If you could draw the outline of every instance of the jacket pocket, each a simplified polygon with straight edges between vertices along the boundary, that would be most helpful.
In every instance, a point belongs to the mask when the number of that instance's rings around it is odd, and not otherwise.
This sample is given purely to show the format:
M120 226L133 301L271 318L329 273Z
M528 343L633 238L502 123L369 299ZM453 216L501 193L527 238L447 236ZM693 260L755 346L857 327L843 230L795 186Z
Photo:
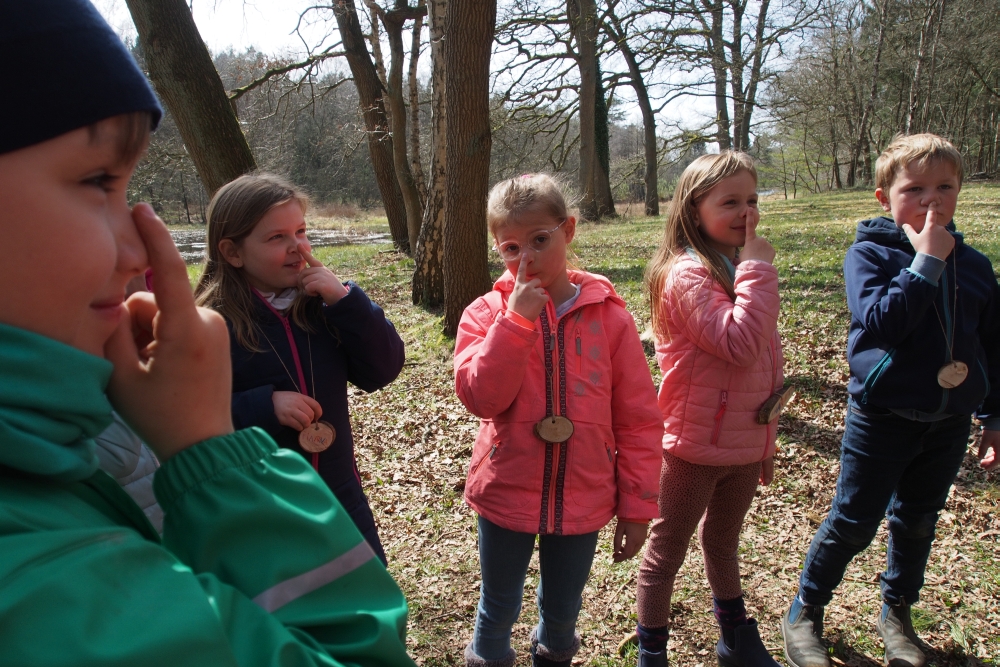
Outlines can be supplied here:
M890 348L886 353L867 375L864 382L864 389L861 399L861 404L867 404L868 397L878 381L884 374L887 369L891 364L895 352L895 348Z
M566 450L568 468L566 481L568 497L572 504L584 508L601 510L614 507L617 499L616 457L613 437L610 433L592 432L571 440Z
M717 444L721 434L722 423L728 407L728 391L724 390L720 394L720 401L718 410L714 418L714 423L711 440L712 446Z
M537 504L542 481L536 476L540 466L539 459L544 459L545 445L533 437L518 438L511 434L508 429L501 427L498 433L494 433L487 447L483 447L481 458L473 462L467 482L467 495L487 510L499 514L521 509L530 504Z

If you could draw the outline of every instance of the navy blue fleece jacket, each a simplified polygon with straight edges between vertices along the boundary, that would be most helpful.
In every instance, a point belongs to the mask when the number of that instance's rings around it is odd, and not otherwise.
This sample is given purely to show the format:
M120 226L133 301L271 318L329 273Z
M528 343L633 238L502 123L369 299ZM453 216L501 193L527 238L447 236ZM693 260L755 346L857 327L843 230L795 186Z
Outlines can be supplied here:
M843 265L851 322L848 341L848 357L851 373L848 389L856 404L898 411L916 411L929 418L939 415L976 414L987 428L1000 429L1000 381L1000 290L989 259L964 243L953 222L947 226L957 244L945 261L915 252L904 232L889 218L881 217L859 222L855 242L848 251ZM937 372L948 360L948 336L953 320L954 326L953 358L967 364L970 373L962 384L952 390L942 388L937 381ZM955 278L958 284L956 303Z
M397 377L404 364L404 344L380 307L369 299L360 287L351 283L349 293L332 306L322 305L319 321L313 323L315 332L307 333L288 318L280 318L259 299L254 299L255 309L254 316L261 338L258 351L249 350L239 345L229 328L233 371L232 415L236 429L260 426L281 446L298 452L311 461L311 455L303 451L298 443L298 431L279 424L274 411L271 394L276 391L297 391L298 377L285 327L289 325L297 345L309 394L315 382L315 398L322 407L322 420L329 422L336 430L336 441L319 458L319 474L334 491L356 474L353 441L348 411L347 382L369 392L382 388Z

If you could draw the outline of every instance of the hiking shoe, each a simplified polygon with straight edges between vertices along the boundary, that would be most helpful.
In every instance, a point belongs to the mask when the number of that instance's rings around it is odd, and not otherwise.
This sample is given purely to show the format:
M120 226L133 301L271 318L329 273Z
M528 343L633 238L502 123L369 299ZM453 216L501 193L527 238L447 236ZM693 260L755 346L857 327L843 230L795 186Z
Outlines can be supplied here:
M581 645L580 638L578 634L574 636L574 642L569 648L559 651L555 651L542 644L537 639L537 628L532 631L530 638L530 650L533 667L571 667L573 658L579 650Z
M910 612L910 605L905 604L893 605L883 604L882 609L877 621L876 628L883 641L885 648L884 664L890 667L924 667L926 660L926 656L921 648L922 644L916 634L912 624Z
M788 611L782 618L782 629L785 657L791 667L831 667L829 656L822 642L824 608L820 606L804 605L796 598Z
M758 625L756 620L750 619L747 624L738 626L733 630L734 640L732 649L721 636L716 648L719 667L781 667L778 663L773 659L760 638Z

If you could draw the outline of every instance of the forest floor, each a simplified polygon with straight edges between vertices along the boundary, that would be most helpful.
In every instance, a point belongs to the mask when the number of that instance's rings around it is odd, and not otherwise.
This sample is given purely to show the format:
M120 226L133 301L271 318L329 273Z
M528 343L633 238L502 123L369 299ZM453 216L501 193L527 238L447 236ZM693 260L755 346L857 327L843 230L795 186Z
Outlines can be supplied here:
M322 248L316 254L342 276L356 281L385 309L406 342L408 360L400 377L387 388L371 395L351 389L352 417L359 465L393 572L410 604L408 645L419 665L462 665L462 650L470 638L480 582L475 517L461 497L477 423L454 396L451 341L441 335L441 316L410 304L411 261L384 245ZM848 320L841 261L853 238L856 221L881 212L871 192L852 191L797 199L763 201L760 233L775 245L782 293L780 329L786 357L785 375L798 388L798 397L780 419L775 482L759 490L744 529L741 547L742 573L749 611L759 620L764 642L781 662L780 617L790 602L807 547L831 500L837 474L848 374L845 353ZM1000 665L1000 476L979 469L973 443L939 524L922 597L913 614L918 631L933 649L930 662L939 666ZM613 565L610 529L604 529L577 625L584 642L574 664L608 666L635 665L635 648L620 658L615 647L636 626L634 603L638 560ZM827 611L826 632L836 666L875 667L882 664L882 647L873 627L880 604L878 577L884 566L886 535L883 527L872 546L853 562ZM610 224L581 224L573 247L583 268L610 277L643 331L650 312L641 292L642 272L662 236L663 219L627 218ZM713 649L718 637L699 548L694 540L675 587L669 652L672 665L700 667L716 663ZM960 195L956 220L967 241L1000 265L1000 184L969 184ZM528 636L537 619L534 592L538 577L536 554L525 585L523 610L512 639L522 665L528 664ZM491 252L491 269L495 277L502 269L497 257ZM649 357L655 381L660 381L654 358Z

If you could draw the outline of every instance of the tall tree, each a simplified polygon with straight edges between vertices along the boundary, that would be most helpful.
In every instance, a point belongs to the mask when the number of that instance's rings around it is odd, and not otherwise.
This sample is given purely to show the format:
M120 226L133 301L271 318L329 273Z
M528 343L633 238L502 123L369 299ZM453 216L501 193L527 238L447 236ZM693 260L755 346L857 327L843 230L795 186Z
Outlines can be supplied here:
M200 36L189 8L184 0L125 0L139 36L150 78L175 121L178 129L206 190L210 195L227 182L256 168L256 163L207 48Z
M374 170L381 194L394 244L399 250L411 253L406 216L406 209L396 172L393 148L383 96L383 86L371 56L367 49L365 36L361 28L354 0L335 0L332 5L345 52L359 96L359 107L363 116L368 134L368 144Z
M445 334L455 336L464 308L476 298L489 290L491 286L487 262L486 202L488 193L491 139L489 88L491 56L496 17L496 0L450 0L446 10L445 38L447 139L446 204L444 223Z
M444 221L447 203L446 191L447 137L447 126L445 40L445 24L447 0L429 0L428 5L432 70L432 126L430 178L424 210L424 217L414 256L415 268L412 280L412 300L414 304L422 304L426 307L436 307L444 304L443 239Z
M407 156L407 111L403 88L403 74L405 55L402 32L406 21L418 19L426 14L426 6L409 7L407 0L396 0L392 10L387 11L372 0L365 0L381 20L389 40L390 50L390 65L386 81L386 91L389 104L394 167L406 210L408 245L413 250L417 245L423 214L423 202Z
M596 118L597 75L597 19L596 4L594 0L567 0L567 14L576 45L576 56L580 74L579 91L580 170L579 177L581 191L580 212L585 218L598 219L600 215L595 185L595 178L598 171L595 128Z

